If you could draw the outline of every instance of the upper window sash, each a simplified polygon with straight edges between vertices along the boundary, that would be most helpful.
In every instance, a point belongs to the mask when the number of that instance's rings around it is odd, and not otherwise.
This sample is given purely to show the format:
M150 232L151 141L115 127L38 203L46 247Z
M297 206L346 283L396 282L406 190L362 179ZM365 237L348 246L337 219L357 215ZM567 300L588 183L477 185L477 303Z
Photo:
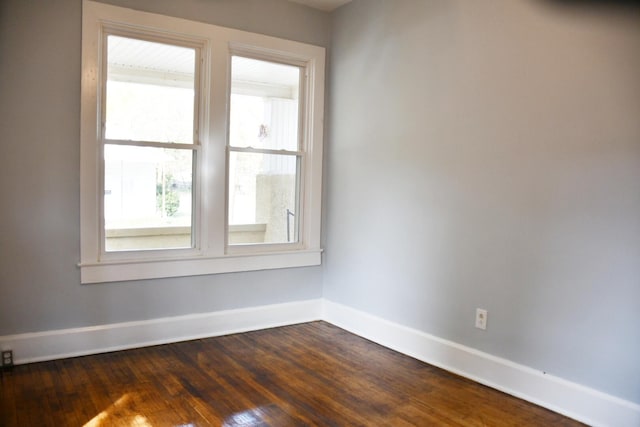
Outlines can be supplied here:
M170 34L145 28L135 28L112 22L107 22L101 24L100 69L100 80L102 84L100 88L100 111L101 123L100 133L102 140L111 143L137 143L141 145L153 146L159 144L200 145L200 127L202 120L199 113L202 107L204 83L203 78L203 54L206 49L207 41L203 39L180 37ZM131 61L138 62L141 67L147 69L139 71L136 82L150 84L157 83L167 83L170 79L161 77L173 73L174 86L180 86L179 82L180 74L187 74L184 68L185 64L176 63L175 70L165 70L158 68L165 64L159 63L157 58L146 58L138 59L145 47L155 47L164 45L168 48L168 52L155 51L154 55L178 55L193 51L193 75L191 85L194 94L191 126L191 137L189 141L162 141L156 138L109 138L107 134L107 75L120 75L125 74L125 80L132 81L131 65ZM109 65L109 37L114 43L126 40L132 42L128 53L126 47L119 57L120 62L128 62L129 70L120 68L118 73L118 64ZM117 49L112 48L112 53Z

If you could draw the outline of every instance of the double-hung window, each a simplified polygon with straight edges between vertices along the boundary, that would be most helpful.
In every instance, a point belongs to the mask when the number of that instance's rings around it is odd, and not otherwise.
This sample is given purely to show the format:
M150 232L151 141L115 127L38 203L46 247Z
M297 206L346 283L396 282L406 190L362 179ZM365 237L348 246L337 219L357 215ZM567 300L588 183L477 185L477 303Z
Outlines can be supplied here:
M322 163L322 133L324 48L180 19L87 1L83 3L81 155L81 276L84 283L166 277L316 265L320 263L320 192Z
M102 172L104 198L102 199L101 250L104 254L125 251L184 249L196 247L194 196L199 174L199 120L197 120L199 84L198 80L201 46L187 44L167 38L143 38L144 34L122 32L105 26L102 39L103 52L100 85L101 97L99 143L103 156Z

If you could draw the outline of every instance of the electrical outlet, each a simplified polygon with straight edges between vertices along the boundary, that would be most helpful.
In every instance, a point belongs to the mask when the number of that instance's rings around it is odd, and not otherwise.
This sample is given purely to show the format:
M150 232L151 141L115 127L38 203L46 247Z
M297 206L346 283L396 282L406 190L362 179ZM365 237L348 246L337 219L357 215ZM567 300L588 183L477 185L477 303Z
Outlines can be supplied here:
M475 327L484 330L486 330L487 326L487 318L488 314L487 310L477 308L476 311L475 323Z
M1 365L3 369L5 368L9 368L13 367L13 354L12 350L3 350L1 355L2 359L1 361L2 365Z

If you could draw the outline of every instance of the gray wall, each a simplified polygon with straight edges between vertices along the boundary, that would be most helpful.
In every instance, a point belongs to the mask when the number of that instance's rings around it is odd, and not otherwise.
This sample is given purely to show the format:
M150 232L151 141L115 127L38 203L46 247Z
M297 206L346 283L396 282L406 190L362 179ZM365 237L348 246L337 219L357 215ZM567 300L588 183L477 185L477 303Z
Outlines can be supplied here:
M331 300L640 403L640 125L640 14L638 8L619 6L598 7L599 2L526 0L457 1L453 0L356 0L333 14L330 104L331 127L327 148L324 296ZM489 310L488 330L484 332L473 327L475 307Z
M77 264L79 257L79 146L81 31L81 0L2 0L0 7L0 335L145 319L315 298L322 295L322 271L320 267L236 274L91 285L81 285ZM328 40L329 14L280 0L212 0L150 1L119 0L112 3L214 23L325 46Z
M333 16L330 117L332 125L327 141L325 234L325 267L93 285L79 284L79 161L80 37L81 3L77 0L35 1L3 0L0 11L0 335L144 319L314 298L322 294L335 301L640 403L640 147L640 19L637 10L595 9L578 1L500 0L477 2L446 0L356 0ZM329 15L279 0L110 0L109 2L321 45L329 43ZM472 327L475 306L489 309L489 329L484 333Z

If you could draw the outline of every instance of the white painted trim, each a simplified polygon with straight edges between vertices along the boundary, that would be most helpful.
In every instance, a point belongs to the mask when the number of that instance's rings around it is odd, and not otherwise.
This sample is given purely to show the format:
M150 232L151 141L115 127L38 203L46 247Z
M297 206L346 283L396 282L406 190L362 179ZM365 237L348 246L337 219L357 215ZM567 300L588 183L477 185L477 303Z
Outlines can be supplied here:
M320 299L246 308L147 320L68 329L0 336L0 349L13 349L16 364L20 364L65 358L189 340L244 332L320 320L322 303Z
M640 405L533 369L405 326L397 324L355 309L329 301L324 300L323 315L324 320L353 333L396 351L528 401L569 417L594 426L636 427L640 425Z
M82 284L130 280L187 276L225 273L243 271L251 271L321 265L321 250L299 250L297 251L279 252L242 255L228 255L216 257L191 257L179 259L150 259L125 262L121 261L81 264L81 280Z
M323 299L314 299L295 302L147 320L68 329L0 336L0 350L13 349L16 364L20 364L57 359L244 332L319 320L323 320L384 346L417 359L594 426L640 426L640 405L607 394L459 344Z

